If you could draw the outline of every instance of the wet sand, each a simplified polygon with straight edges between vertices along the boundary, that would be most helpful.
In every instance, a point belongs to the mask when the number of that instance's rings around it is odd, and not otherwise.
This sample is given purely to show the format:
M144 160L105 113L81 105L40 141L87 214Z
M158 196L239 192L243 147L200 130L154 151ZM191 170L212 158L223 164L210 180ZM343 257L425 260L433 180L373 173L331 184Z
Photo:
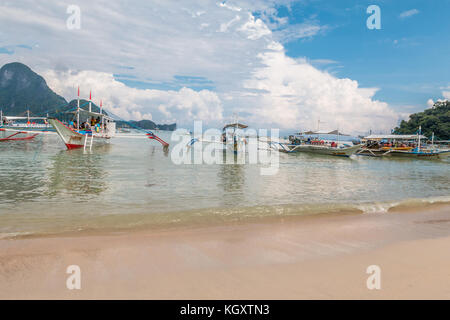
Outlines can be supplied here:
M445 204L418 208L405 208L386 213L374 214L324 215L311 217L282 218L261 222L183 228L167 230L133 230L113 233L77 234L48 237L0 240L0 299L107 299L366 299L450 299L450 206ZM81 269L81 290L67 290L66 285L66 267L77 264ZM365 284L369 275L365 272L369 265L378 265L381 269L381 290L369 290Z

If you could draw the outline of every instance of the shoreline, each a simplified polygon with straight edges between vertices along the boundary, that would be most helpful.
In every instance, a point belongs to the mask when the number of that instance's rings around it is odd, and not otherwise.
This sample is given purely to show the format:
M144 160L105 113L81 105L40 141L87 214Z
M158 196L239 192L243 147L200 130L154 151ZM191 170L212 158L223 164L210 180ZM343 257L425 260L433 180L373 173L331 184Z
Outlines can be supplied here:
M0 240L0 298L5 299L210 299L345 299L450 298L450 205L433 205L426 208L417 208L382 214L361 214L308 216L256 223L243 223L180 229L124 231L120 233L72 235L18 239ZM66 286L66 267L74 264L79 265L82 272L82 290L68 290ZM368 290L366 286L366 267L374 264L379 265L382 273L382 290Z
M192 209L181 212L173 212L153 214L111 214L88 217L84 216L84 220L72 221L75 225L72 229L64 230L68 226L60 226L58 231L52 230L13 232L0 234L0 240L63 237L72 237L98 235L110 235L140 232L152 232L186 230L224 226L237 226L249 224L267 224L288 221L297 222L306 219L318 219L337 216L358 215L370 215L400 213L407 213L432 210L444 207L450 208L450 201L448 197L438 197L436 198L422 198L383 202L375 202L348 204L328 204L315 206L310 204L292 204L288 205L227 208L206 208L196 210ZM51 216L45 218L63 220L61 216ZM236 211L230 215L225 214L225 211L230 209ZM254 214L254 212L262 209L265 213L261 215ZM224 210L219 216L212 212L219 210ZM71 223L70 216L66 216L67 221ZM93 221L96 222L91 226L86 226ZM41 223L38 221L29 220L33 223ZM164 217L167 221L161 220L160 216ZM10 217L15 220L15 215ZM8 219L3 223L8 224ZM26 217L22 217L23 223Z

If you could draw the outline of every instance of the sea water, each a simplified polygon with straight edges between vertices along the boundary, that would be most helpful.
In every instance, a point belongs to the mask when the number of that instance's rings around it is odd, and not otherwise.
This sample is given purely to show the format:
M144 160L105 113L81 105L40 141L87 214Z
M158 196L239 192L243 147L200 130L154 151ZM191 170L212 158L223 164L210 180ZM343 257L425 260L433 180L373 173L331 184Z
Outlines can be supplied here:
M261 175L262 164L176 164L172 159L173 142L167 151L158 142L144 138L123 137L112 139L110 144L94 148L90 151L81 149L68 151L57 135L39 135L33 140L0 143L0 237L5 237L99 230L123 230L129 228L143 228L194 225L263 219L269 217L276 217L346 212L379 213L388 212L389 208L401 205L416 205L435 202L446 202L450 200L450 160L395 159L354 156L347 158L306 154L279 154L279 168L275 175ZM165 140L171 143L171 133L161 131L156 133Z

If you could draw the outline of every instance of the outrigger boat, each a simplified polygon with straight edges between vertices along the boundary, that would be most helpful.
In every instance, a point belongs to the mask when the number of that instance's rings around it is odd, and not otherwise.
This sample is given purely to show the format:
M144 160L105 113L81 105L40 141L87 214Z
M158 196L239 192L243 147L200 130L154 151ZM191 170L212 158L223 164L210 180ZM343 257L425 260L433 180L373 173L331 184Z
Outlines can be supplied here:
M450 149L446 149L440 148L434 144L434 133L432 139L431 144L421 144L428 138L420 134L421 129L420 127L418 133L414 135L397 135L393 134L387 135L370 135L364 138L363 137L364 146L356 153L359 155L363 155L377 157L387 156L415 158L442 158L450 156Z
M109 143L110 139L116 136L116 124L113 118L103 112L102 100L100 103L100 113L94 112L92 110L91 93L89 99L89 110L82 109L80 106L80 93L78 88L77 110L75 111L69 112L74 114L74 118L68 126L55 118L50 118L48 121L56 131L68 149L72 149L87 148L91 149L93 145ZM166 149L170 145L164 141L152 132L146 130L145 138L153 139L161 143ZM143 130L141 128L136 129Z
M115 136L115 123L112 118L100 113L88 112L84 110L80 113L87 113L91 117L96 117L101 119L101 125L87 128L76 127L72 128L64 124L56 118L49 119L49 123L54 127L57 133L63 141L69 150L73 149L82 148L86 149L86 147L92 148L93 144L103 144L109 142L110 139Z
M30 116L30 112L31 111L27 110L27 116L8 116L4 115L2 110L0 110L0 127L4 129L22 130L31 131L51 131L53 130L51 126L47 121L48 117L40 117ZM22 122L25 120L27 122Z
M247 145L248 141L242 129L248 128L248 126L244 124L238 122L236 115L234 121L234 122L225 125L222 130L221 141L216 140L212 141L201 138L195 137L191 139L187 146L188 147L192 146L198 142L212 143L218 145L217 149L225 151L229 151L237 154L245 151L245 146Z
M116 130L116 124L112 118L103 113L102 106L102 102L100 102L100 112L98 113L92 111L91 93L90 92L89 105L89 110L80 108L79 88L78 90L77 109L73 113L75 118L70 123L70 125L66 125L57 119L55 118L50 118L49 122L54 128L69 150L89 147L90 150L94 144L103 144L109 142L110 139L115 136Z
M0 138L0 142L16 141L31 140L35 138L38 134L39 133L30 134L32 135L26 135L30 132L21 131L17 131L3 138ZM0 131L16 131L3 128L0 128Z
M32 140L39 134L35 131L46 131L48 123L46 122L47 118L41 117L30 117L29 112L27 112L28 116L27 117L15 116L7 116L3 115L3 111L0 109L0 132L10 132L10 134L0 138L0 142L17 141ZM32 120L44 120L44 124L39 124L31 123ZM17 120L24 120L26 119L28 123L16 123Z
M359 145L353 145L353 143L345 142L341 142L339 138L341 136L348 136L341 133L337 130L329 132L325 131L312 131L302 132L289 136L289 143L275 142L277 143L272 142L271 145L276 148L281 152L290 153L302 152L345 157L349 157L358 151L362 147ZM319 137L324 135L333 135L338 137L337 141L320 139Z
M224 146L224 149L231 151L236 154L241 151L245 150L245 145L248 143L245 137L242 133L242 129L248 128L248 126L240 123L236 121L236 122L225 125L222 130L222 142Z

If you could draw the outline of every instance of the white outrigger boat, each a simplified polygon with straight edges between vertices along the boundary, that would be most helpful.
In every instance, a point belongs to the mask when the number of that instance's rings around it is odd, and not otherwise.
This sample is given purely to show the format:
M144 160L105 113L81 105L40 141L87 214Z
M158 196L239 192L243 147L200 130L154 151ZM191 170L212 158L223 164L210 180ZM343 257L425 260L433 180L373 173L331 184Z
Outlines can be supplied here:
M242 151L245 151L245 145L247 144L247 140L242 133L242 129L248 128L248 126L240 123L236 121L236 122L225 125L222 130L223 131L222 136L222 142L225 150L231 151L236 154Z
M77 109L73 112L75 121L71 121L70 125L66 125L57 119L52 117L48 121L56 131L68 149L88 148L91 149L94 144L106 144L111 138L115 136L116 130L116 125L114 120L110 117L103 113L102 102L100 102L100 113L94 112L92 110L91 94L90 93L89 110L82 109L80 106L79 92L78 90Z
M110 139L115 136L116 129L115 128L115 122L109 117L103 114L91 112L87 114L92 117L96 117L101 119L101 125L88 128L72 128L64 124L57 119L53 118L49 119L49 123L54 127L57 133L63 141L68 149L87 148L85 147L91 148L95 144L103 144L109 142Z
M289 136L289 143L272 143L272 147L276 147L280 152L291 153L302 152L345 157L349 157L358 151L362 147L359 145L353 145L353 143L347 142L340 142L339 137L344 135L337 130L329 132L323 131L310 131L298 133L294 135ZM318 138L323 135L335 135L338 137L337 141L325 140Z
M27 117L19 116L5 116L2 110L0 110L0 132L6 133L0 137L0 142L21 141L28 140L32 140L40 133L47 133L53 130L48 123L46 117L31 117L29 111L27 111ZM42 123L36 123L36 121L41 120L44 122ZM25 123L21 122L24 120L28 121Z
M100 113L94 112L92 110L91 93L89 99L89 110L82 109L80 106L79 88L78 90L77 109L71 113L75 114L73 119L68 126L55 118L50 118L48 121L56 131L68 149L72 149L87 148L91 149L93 145L96 145L108 143L112 138L116 136L116 123L112 117L104 113L102 103L100 101ZM169 144L154 134L152 131L146 130L136 127L137 130L145 131L145 135L137 136L155 140L161 143L166 150ZM127 138L133 138L133 136L124 136Z
M34 131L53 131L53 129L48 122L48 117L39 117L31 116L29 110L27 110L27 116L10 116L4 115L2 110L0 110L0 127L3 129L11 129L11 131L19 130Z
M245 153L248 141L242 129L248 128L248 126L237 121L237 115L234 122L225 125L222 130L222 134L219 140L210 140L199 137L192 138L186 147L190 147L199 142L204 143L216 144L218 150L232 152L235 154L241 153Z
M370 135L364 138L363 137L364 146L356 153L359 155L363 155L377 157L389 156L394 157L415 158L428 159L445 158L450 156L450 149L446 148L441 148L434 144L434 133L430 144L422 144L428 138L420 134L421 128L419 127L418 133L414 135L398 135L394 134L384 135Z
M65 112L74 114L73 120L68 123L64 123L55 118L41 117L30 117L29 111L26 117L20 117L4 116L0 109L0 142L27 140L31 140L40 134L57 134L62 139L68 150L83 148L87 148L91 149L93 145L108 143L112 138L116 136L116 123L113 118L103 112L102 102L100 102L100 112L93 112L92 107L91 94L89 98L89 110L82 109L80 106L80 92L78 88L77 111ZM155 140L161 143L166 150L170 145L160 138L151 131L140 128L129 122L129 125L137 130L145 132L145 134L118 136L124 138L142 138ZM27 124L19 124L13 125L15 120L23 120L27 120ZM31 123L32 120L42 120L44 124ZM7 136L3 133L9 131L14 133Z

